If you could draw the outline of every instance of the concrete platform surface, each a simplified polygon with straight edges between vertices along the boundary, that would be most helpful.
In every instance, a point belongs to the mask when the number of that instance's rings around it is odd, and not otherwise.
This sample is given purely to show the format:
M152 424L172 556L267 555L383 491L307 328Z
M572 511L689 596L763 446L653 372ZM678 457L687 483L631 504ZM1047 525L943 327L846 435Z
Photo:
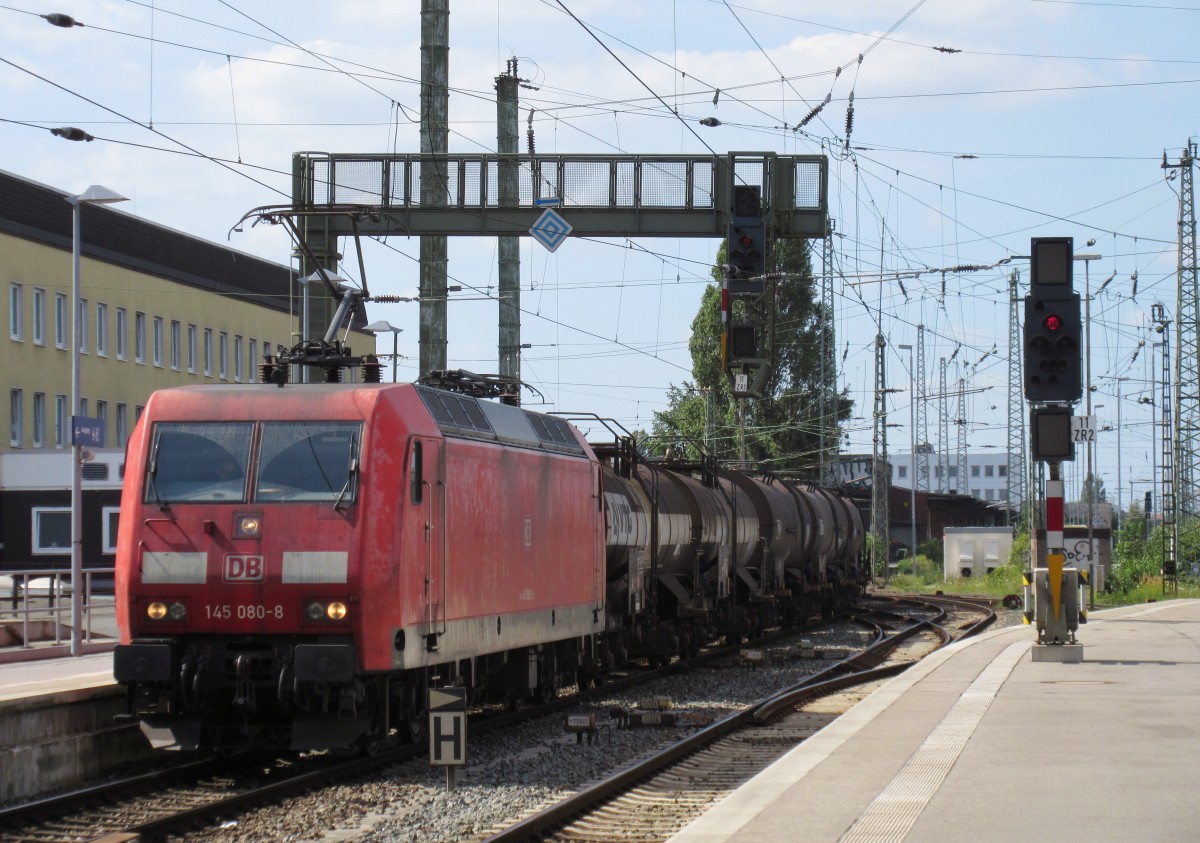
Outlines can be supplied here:
M104 652L84 655L75 658L67 657L8 663L0 663L0 705L30 698L67 693L116 685L113 676L113 652Z
M1091 613L1079 636L1084 649L1081 664L1039 662L1032 659L1033 629L1023 626L998 630L942 650L884 686L671 838L672 843L791 841L849 841L945 843L1019 841L1200 841L1200 803L1193 780L1200 763L1200 601L1168 601Z

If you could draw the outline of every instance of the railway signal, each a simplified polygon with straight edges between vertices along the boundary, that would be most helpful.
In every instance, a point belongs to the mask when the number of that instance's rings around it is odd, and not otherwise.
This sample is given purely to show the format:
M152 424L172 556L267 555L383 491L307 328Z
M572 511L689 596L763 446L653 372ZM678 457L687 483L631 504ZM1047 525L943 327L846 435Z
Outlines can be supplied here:
M1073 274L1072 237L1059 238L1033 238L1031 242L1031 290L1025 301L1024 345L1025 349L1025 396L1031 403L1073 403L1082 397L1082 369L1081 346L1082 325L1079 294L1073 292Z
M737 218L728 224L726 242L727 271L729 278L729 290L732 295L760 295L765 289L766 244L765 223L761 217Z
M757 296L765 292L766 254L767 250L766 225L762 212L760 193L757 186L734 186L732 216L726 230L726 259L725 270L730 294L736 296Z

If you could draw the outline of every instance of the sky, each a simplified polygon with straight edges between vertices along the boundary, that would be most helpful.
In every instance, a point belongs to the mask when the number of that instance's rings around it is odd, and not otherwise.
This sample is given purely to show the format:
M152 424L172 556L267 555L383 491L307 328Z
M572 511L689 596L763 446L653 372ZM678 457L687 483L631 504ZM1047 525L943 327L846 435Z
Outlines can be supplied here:
M1180 179L1161 167L1200 134L1200 1L1110 2L1099 0L853 0L835 4L791 0L450 0L450 152L484 153L496 150L494 80L515 56L520 77L522 148L529 111L538 153L723 154L731 150L828 155L839 382L856 402L842 450L871 453L875 333L886 338L890 451L909 451L914 382L938 396L943 358L949 391L964 391L964 416L953 397L943 407L949 419L963 418L968 450L1004 454L1008 419L1009 280L1014 271L1025 295L1030 237L1071 236L1078 252L1101 257L1076 264L1076 290L1090 292L1093 407L1100 428L1096 463L1111 498L1143 497L1162 446L1151 422L1162 363L1150 311L1157 301L1174 318ZM120 210L281 263L290 261L291 244L281 226L233 227L253 207L289 203L292 152L419 152L420 3L133 0L50 5L9 0L0 4L0 168L71 193L100 183L132 199ZM521 243L523 376L535 389L525 404L540 410L595 412L632 430L649 429L671 386L690 382L689 333L719 240L660 238L570 240L552 254L526 236ZM449 242L449 283L464 287L449 303L449 367L497 371L495 239L463 237ZM374 294L416 296L418 241L396 237L364 244L367 280ZM417 377L418 305L369 304L368 316L399 326L400 378ZM918 325L925 325L925 372L913 372L907 345L915 345ZM95 141L71 143L47 131L58 126L82 127ZM937 446L943 401L930 400L928 440ZM41 15L68 14L84 26L57 28ZM1083 477L1080 461L1064 470L1069 492ZM341 274L361 282L355 260ZM391 335L382 336L379 352L391 353Z

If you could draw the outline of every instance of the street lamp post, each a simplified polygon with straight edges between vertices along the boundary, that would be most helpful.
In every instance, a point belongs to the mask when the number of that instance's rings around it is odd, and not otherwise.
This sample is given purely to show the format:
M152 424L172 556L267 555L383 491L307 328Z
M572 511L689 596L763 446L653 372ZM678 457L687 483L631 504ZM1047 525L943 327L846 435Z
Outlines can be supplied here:
M80 339L82 326L80 308L81 207L85 204L110 204L128 200L124 197L100 185L92 185L80 195L65 197L72 206L72 286L71 351L72 371L71 448L72 468L70 503L71 521L71 633L70 652L73 657L82 655L82 605L83 595L82 554L82 472L81 448L76 431L75 417L79 414L81 398L81 376Z
M396 383L397 379L398 339L398 335L403 329L393 326L385 320L380 320L365 326L363 330L376 334L386 331L391 331L393 335L392 374L392 382Z
M916 481L916 428L915 411L916 407L914 354L912 345L900 344L896 348L909 351L910 361L909 369L910 375L910 449L911 463L909 468L910 474L910 537L911 541L910 560L910 566L914 575L916 574L915 560L917 551Z

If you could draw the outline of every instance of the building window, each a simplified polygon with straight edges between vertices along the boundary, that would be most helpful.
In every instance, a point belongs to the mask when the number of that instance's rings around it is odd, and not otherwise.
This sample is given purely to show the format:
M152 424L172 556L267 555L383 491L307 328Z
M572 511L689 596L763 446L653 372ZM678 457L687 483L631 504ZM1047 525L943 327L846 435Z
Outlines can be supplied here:
M71 538L71 512L69 507L36 507L32 509L33 531L32 553L37 554L61 554L70 552Z
M33 288L33 340L36 345L45 345L45 290L40 288Z
M107 401L102 401L98 400L96 403L96 418L101 422L101 426L104 431L104 441L101 447L105 447L107 444L108 433L107 428L108 413L107 406Z
M197 326L189 324L187 331L187 371L190 373L196 373L197 355Z
M79 299L76 317L76 324L78 327L78 336L76 339L76 344L80 354L86 354L88 341L87 333L88 315L87 299Z
M980 477L980 465L971 465L971 477Z
M102 554L115 554L119 523L119 507L104 507L102 511Z
M66 296L63 294L55 294L55 343L57 348L62 349L66 349L67 345L66 308L67 310Z
M46 404L46 398L45 393L35 392L33 396L33 446L36 448L44 448L45 444L46 422L45 418Z
M990 477L994 476L994 472L995 466L989 464L985 466L985 476Z
M212 329L206 328L204 331L204 358L203 362L204 368L204 373L207 377L212 375L213 351L213 342Z
M116 308L116 358L119 360L127 360L127 313L126 308Z
M247 381L252 383L257 381L257 341L251 337L248 342L248 359L249 367L247 375Z
M220 332L219 337L219 377L224 380L228 378L228 335L224 332Z
M957 478L958 475L957 466L948 466L948 476L951 478Z
M23 432L23 391L19 389L10 389L10 446L18 448L22 446Z
M135 424L139 420L144 410L144 405L135 405Z
M942 478L943 474L943 466L939 464L935 468L935 475L938 479Z
M119 402L116 405L116 443L117 447L125 447L128 434L127 423L127 404Z
M86 398L81 398L79 402L79 413L78 413L81 418L88 418L88 402Z
M67 396L61 394L56 395L55 406L55 448L64 448L67 443L67 426L69 422L67 410Z
M235 335L233 345L234 367L234 380L240 383L243 379L243 371L242 342L243 338L239 335Z
M103 303L97 303L96 308L96 352L98 356L107 356L108 352L107 321L107 305Z
M140 312L135 312L135 361L138 363L145 363L146 355L146 318L144 313Z
M908 466L904 465L900 465L897 472L898 474L898 478L902 479L907 477L908 470Z
M153 364L157 367L162 367L163 363L164 330L163 325L163 319L157 316L153 318Z
M170 342L171 370L180 371L181 357L181 325L179 321L173 320L171 324Z
M1003 477L1007 477L1007 464L1001 464L997 466L998 470L998 476Z
M17 341L23 340L23 290L21 284L14 283L10 285L10 339Z
M981 497L980 490L974 487L971 491L971 497L978 499L982 499Z

